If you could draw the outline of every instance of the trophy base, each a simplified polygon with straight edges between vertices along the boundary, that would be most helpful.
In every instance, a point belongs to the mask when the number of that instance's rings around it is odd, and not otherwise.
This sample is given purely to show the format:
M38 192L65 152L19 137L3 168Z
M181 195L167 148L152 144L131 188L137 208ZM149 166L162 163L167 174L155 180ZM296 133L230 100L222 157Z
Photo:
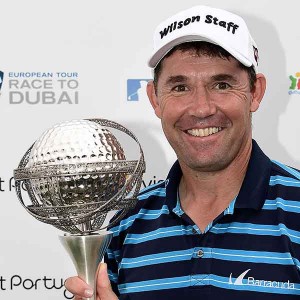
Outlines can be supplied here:
M112 232L108 231L103 232L95 233L87 235L78 235L66 234L63 236L59 236L59 239L71 258L76 269L78 276L82 279L92 287L94 288L94 296L85 300L96 300L96 284L95 277L98 266L102 259L104 254L107 249L112 237Z

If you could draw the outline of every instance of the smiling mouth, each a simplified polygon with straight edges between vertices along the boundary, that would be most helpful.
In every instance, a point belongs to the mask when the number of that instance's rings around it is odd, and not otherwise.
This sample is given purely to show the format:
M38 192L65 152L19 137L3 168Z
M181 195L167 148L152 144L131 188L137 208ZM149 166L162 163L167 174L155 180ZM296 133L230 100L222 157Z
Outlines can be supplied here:
M187 130L187 133L193 136L200 137L204 137L212 135L216 133L217 133L223 129L220 127L207 127L209 128L197 129L193 129Z

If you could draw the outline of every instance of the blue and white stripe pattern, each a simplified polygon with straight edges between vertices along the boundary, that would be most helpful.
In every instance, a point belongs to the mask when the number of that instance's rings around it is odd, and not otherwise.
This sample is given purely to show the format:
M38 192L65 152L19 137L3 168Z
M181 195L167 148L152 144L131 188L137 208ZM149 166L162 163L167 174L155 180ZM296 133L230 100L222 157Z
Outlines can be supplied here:
M247 172L239 194L221 214L202 232L182 210L177 195L177 189L181 176L181 171L177 161L170 171L167 185L164 181L140 192L138 204L119 224L112 228L113 238L105 258L108 264L110 277L114 291L118 294L119 299L144 300L178 299L199 300L222 299L226 300L241 299L252 300L281 299L285 300L300 298L300 172L275 161L270 161L253 140L253 148Z

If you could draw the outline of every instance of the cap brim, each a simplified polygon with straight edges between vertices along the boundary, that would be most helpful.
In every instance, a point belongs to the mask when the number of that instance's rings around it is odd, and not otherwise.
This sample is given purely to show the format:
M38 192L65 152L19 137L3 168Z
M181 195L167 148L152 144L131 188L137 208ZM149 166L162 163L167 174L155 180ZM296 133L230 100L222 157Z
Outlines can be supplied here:
M153 53L151 57L148 62L148 66L154 69L157 65L166 54L170 51L176 46L183 43L188 42L200 41L207 42L218 45L227 51L234 57L244 65L247 67L251 67L253 64L253 66L256 71L255 65L251 61L241 54L233 49L222 44L222 43L214 41L213 39L205 37L206 36L199 36L199 34L194 34L196 35L190 35L179 37L173 40L162 47L157 51Z

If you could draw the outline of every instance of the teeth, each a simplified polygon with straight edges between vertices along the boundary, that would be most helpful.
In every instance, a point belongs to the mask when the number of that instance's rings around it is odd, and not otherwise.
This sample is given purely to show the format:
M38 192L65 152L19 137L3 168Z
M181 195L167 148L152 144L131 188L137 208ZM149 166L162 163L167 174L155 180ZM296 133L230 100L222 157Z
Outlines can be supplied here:
M221 131L221 127L208 127L210 128L200 129L194 129L188 130L188 133L194 136L206 137L207 136L211 135L220 131Z

